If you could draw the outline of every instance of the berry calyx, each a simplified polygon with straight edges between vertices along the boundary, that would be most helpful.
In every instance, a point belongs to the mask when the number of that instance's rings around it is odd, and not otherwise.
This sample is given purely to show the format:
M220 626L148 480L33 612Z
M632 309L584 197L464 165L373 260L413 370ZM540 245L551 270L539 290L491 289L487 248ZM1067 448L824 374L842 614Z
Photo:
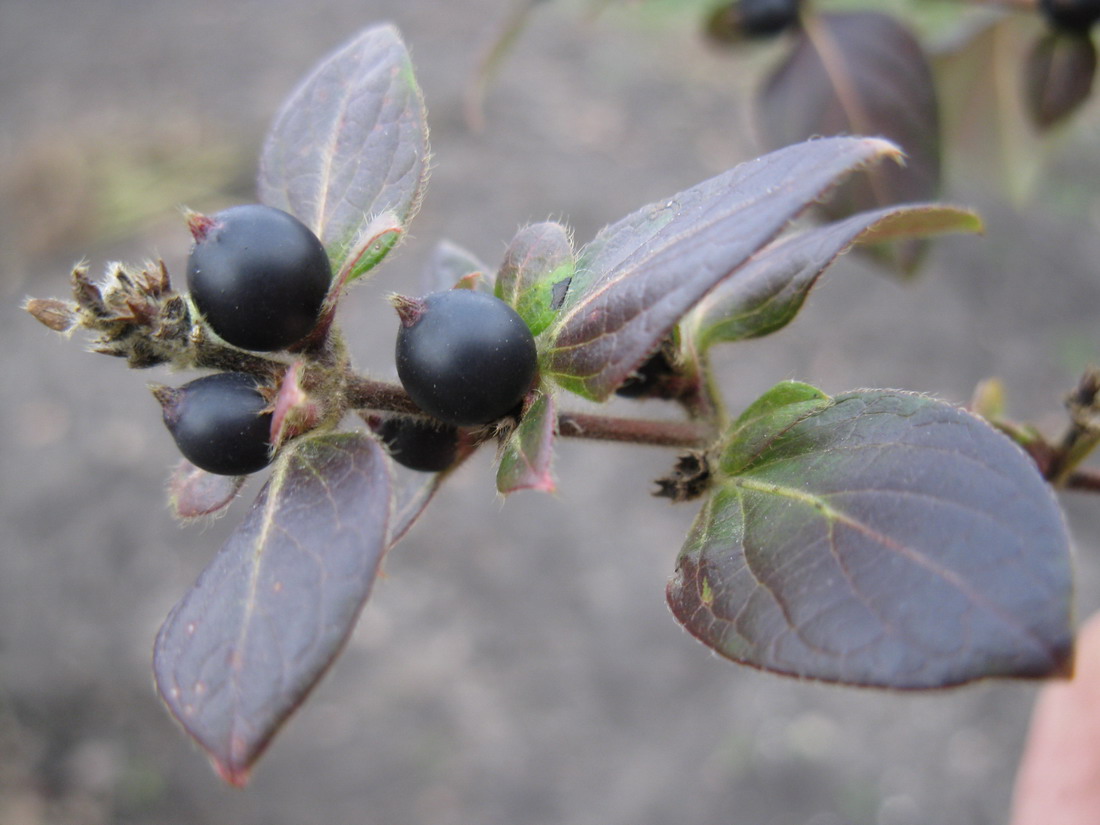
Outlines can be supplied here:
M467 426L490 423L512 412L533 385L537 374L537 353L534 338L524 321L508 304L489 294L462 289L435 292L417 300L395 295L392 300L401 318L396 348L396 361L399 378L411 398L423 411L449 424Z
M1048 22L1053 28L1071 33L1085 35L1100 19L1100 0L1039 0L1039 6L1042 13Z
M225 372L204 376L178 388L158 386L152 390L162 406L164 422L184 457L197 467L211 473L223 475L245 475L262 469L271 462L270 430L272 418L268 402L259 390L258 379L246 373Z
M191 214L188 221L195 242L188 260L187 281L194 303L216 334L232 345L252 351L272 351L290 347L307 336L316 323L332 279L330 264L322 243L306 225L286 212L259 204L235 206L210 216Z
M400 464L414 470L424 472L440 472L449 468L454 464L458 451L459 432L454 426L419 418L396 416L388 416L372 428L386 446L391 457Z

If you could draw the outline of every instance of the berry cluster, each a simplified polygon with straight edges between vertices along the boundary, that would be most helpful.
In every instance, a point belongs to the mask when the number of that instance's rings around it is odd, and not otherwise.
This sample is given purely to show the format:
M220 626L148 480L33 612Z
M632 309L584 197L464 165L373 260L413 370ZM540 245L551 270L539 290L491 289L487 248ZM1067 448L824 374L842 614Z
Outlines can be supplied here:
M271 207L253 204L233 207L211 216L191 215L189 222L195 242L188 260L187 279L192 301L212 331L228 343L246 350L266 352L289 348L303 340L315 328L332 279L330 264L322 243L306 225L287 213ZM271 405L258 378L242 372L222 372L200 378L177 389L158 387L154 391L163 408L164 421L182 454L197 467L215 474L243 475L262 469L271 461Z
M394 297L401 323L396 350L397 371L404 388L420 410L432 418L393 415L371 421L373 429L396 461L417 471L441 472L455 463L461 438L459 428L487 425L515 412L537 378L536 344L528 326L508 304L486 293L456 288L418 298ZM295 348L315 330L332 281L331 270L323 245L309 228L286 212L260 205L244 205L209 216L192 215L189 222L195 241L188 260L187 279L192 303L212 331L227 344L257 353ZM201 469L217 474L242 475L264 468L272 458L273 391L251 374L223 372L197 379L177 389L158 387L155 392L163 407L164 421L184 456Z
M311 229L289 213L268 206L250 203L209 215L189 213L188 224L194 240L187 263L187 295L173 291L162 261L139 272L118 263L101 285L91 283L83 266L73 271L74 302L29 299L27 309L41 322L61 333L80 326L98 333L94 350L127 359L134 368L168 364L178 369L200 368L214 372L178 387L153 386L166 425L183 456L202 471L239 477L265 468L285 441L337 423L350 410L358 408L394 460L417 471L440 472L453 466L473 446L493 436L501 419L520 416L524 399L538 381L537 345L529 326L510 305L487 292L457 287L416 298L393 296L401 322L396 345L396 367L407 397L395 398L391 389L354 375L339 336L331 328L337 289L326 249Z

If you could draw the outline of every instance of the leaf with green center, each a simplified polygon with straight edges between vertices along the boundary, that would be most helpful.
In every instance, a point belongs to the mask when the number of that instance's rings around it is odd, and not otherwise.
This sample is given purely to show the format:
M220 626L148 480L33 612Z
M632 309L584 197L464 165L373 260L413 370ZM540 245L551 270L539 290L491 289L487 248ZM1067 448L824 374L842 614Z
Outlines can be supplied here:
M325 58L289 97L276 119L262 150L258 192L261 202L294 214L316 232L328 251L336 272L352 261L348 281L362 275L381 260L400 236L392 233L380 237L372 219L391 212L401 227L406 227L419 206L427 174L429 152L425 109L406 48L394 26L385 25L367 29L339 50Z
M762 131L769 146L782 146L817 135L857 134L881 136L898 144L907 156L904 168L886 164L844 184L823 208L830 217L837 218L899 202L927 201L939 193L941 173L941 143L938 106L931 68L917 39L895 17L877 12L804 14L802 29L787 59L774 71L762 88L757 103ZM904 273L916 267L924 242L910 241L887 253Z
M704 295L776 236L787 223L852 171L898 152L892 144L878 139L841 137L809 141L755 159L667 199L649 205L601 231L579 254L576 269L555 322L542 334L543 372L565 388L595 401L607 399L661 343L676 324Z
M840 222L810 229L793 236L779 239L759 252L747 263L707 295L682 322L681 331L691 349L702 352L717 342L744 340L768 335L786 326L799 312L809 292L820 276L839 256L855 243L875 243L952 232L979 232L983 228L980 219L971 211L946 206L913 205L892 207L857 215Z
M496 296L514 307L530 328L534 335L538 335L551 324L571 282L574 269L574 254L568 231L559 223L545 222L526 227L517 234L509 246L497 277L495 291Z
M167 618L158 635L154 655L154 671L159 692L183 727L208 752L221 776L232 785L245 785L252 767L288 716L298 707L342 649L370 592L384 548L391 502L391 483L387 458L378 442L362 434L342 434L303 439L284 451L249 514Z
M526 411L519 425L509 437L503 449L497 476L497 490L505 495L521 490L535 490L545 492L554 492L556 485L551 472L551 468L557 423L556 403L553 394L539 393Z
M734 426L718 460L710 496L693 527L668 590L668 602L679 621L702 642L730 659L778 673L847 684L912 689L950 686L985 677L1042 677L1065 674L1071 666L1071 571L1068 536L1057 502L1033 463L1015 444L977 417L946 403L899 391L867 390L829 398L805 385L782 385L768 393Z

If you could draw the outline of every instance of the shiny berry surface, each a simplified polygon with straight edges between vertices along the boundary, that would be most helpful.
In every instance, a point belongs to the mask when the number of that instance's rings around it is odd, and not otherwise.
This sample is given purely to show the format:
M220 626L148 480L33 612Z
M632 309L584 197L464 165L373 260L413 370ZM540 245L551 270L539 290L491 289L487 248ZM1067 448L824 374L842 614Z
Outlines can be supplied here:
M421 409L444 422L460 426L483 424L497 420L513 410L531 387L537 375L537 356L534 338L526 324L508 304L488 294L462 289L454 289L430 294L420 299L399 299L404 304L397 307L402 320L396 347L396 362L399 377L407 392Z
M320 241L307 226L289 214L265 205L254 204L233 207L208 217L199 216L190 222L195 241L188 260L187 281L194 303L217 335L235 346L254 351L272 351L287 348L303 339L315 326L332 278L328 257Z
M183 456L196 466L208 472L224 475L244 475L257 471L270 464L270 442L271 412L263 412L269 404L258 390L257 380L248 374L228 372L201 377L175 390L168 390L158 395L162 403L165 423Z
M392 416L383 421L375 430L386 446L389 453L396 462L411 469L423 472L440 472L451 467L457 457L458 431L454 426L440 424L423 419Z

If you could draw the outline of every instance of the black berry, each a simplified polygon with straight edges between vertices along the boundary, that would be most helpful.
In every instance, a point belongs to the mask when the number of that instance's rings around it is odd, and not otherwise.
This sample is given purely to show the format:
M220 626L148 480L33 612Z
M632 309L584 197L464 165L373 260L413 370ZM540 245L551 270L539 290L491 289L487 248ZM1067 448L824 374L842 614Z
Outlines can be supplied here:
M1049 23L1053 28L1079 34L1086 34L1100 19L1100 0L1040 0L1039 5L1042 12Z
M223 340L241 348L258 351L271 351L289 347L304 338L313 329L331 282L331 266L321 242L305 224L286 212L262 204L236 206L209 217L193 216L189 224L196 241L189 256L187 280L195 304L212 328Z
M157 387L153 392L162 405L165 423L181 452L193 465L212 473L226 475L243 475L260 470L270 462L270 442L271 412L263 412L269 403L258 390L258 382L253 376L242 373L218 373L197 379L179 388Z
M510 306L489 294L462 289L453 289L430 294L421 299L395 298L394 302L402 321L396 348L396 362L399 377L407 392L423 411L445 422L459 426L477 425L495 421L512 411L531 387L537 373L537 354L534 339L527 325Z
M711 37L720 42L727 43L735 42L743 38L765 38L775 36L794 26L798 22L800 0L739 0L720 7L713 12L707 24L707 30Z
M448 469L456 460L458 444L458 430L453 426L421 419L392 416L383 420L375 429L394 460L411 469L424 472L438 472Z
M741 0L740 4L743 30L750 36L766 37L778 34L794 24L798 20L799 0Z

